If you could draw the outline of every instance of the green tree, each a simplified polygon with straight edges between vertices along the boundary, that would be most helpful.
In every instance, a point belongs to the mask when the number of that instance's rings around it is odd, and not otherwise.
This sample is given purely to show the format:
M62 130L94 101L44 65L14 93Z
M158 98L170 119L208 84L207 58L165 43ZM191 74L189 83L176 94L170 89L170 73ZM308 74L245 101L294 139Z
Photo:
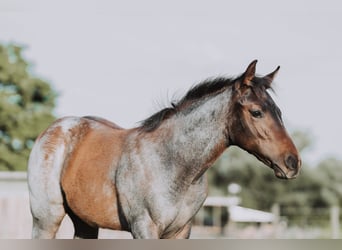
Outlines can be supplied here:
M320 180L323 185L321 192L322 201L323 205L338 205L342 206L342 173L341 169L342 165L342 161L331 157L326 159L325 159L319 163L317 170L317 174Z
M34 76L31 71L30 65L22 56L22 47L14 45L0 45L0 170L25 170L29 153L35 139L39 134L43 130L55 119L53 111L55 104L56 93L47 82Z

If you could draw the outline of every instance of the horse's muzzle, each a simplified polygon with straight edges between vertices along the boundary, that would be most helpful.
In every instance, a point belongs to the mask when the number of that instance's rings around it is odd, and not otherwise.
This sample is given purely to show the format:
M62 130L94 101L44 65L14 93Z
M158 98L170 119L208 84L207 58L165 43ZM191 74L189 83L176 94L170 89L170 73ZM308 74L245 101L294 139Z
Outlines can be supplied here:
M284 165L285 165L284 168L282 168L278 165L274 163L272 165L273 171L274 169L275 176L281 179L293 179L297 177L298 176L301 165L301 160L296 156L292 154L289 154L286 158L285 156Z

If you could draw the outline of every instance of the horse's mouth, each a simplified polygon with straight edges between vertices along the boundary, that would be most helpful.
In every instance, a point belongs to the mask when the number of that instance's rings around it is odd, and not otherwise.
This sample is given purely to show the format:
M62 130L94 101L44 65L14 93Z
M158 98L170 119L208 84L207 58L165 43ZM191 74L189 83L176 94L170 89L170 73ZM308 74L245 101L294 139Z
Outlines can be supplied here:
M287 175L285 173L277 164L273 163L272 162L271 167L274 171L276 177L282 179L288 179Z
M266 165L273 169L275 176L280 179L289 179L289 178L285 173L277 164L273 162L269 159L261 156L257 154L254 155L258 158L256 159L258 159Z

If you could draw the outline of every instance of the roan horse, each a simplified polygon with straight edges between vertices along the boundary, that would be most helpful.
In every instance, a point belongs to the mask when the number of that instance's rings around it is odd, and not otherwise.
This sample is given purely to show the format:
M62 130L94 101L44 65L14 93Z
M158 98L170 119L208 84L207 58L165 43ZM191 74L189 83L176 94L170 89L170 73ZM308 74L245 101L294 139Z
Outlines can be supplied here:
M301 163L297 149L285 129L281 116L281 112L267 92L279 68L264 77L255 76L256 60L251 63L243 74L235 78L219 78L206 81L195 86L179 101L160 111L142 122L141 126L131 129L124 129L105 119L94 117L67 117L58 120L37 138L30 156L28 170L28 176L31 210L33 218L32 238L54 238L65 213L69 215L74 225L76 238L97 238L99 228L128 231L136 238L186 238L190 237L191 221L207 197L207 188L206 171L228 146L236 145L254 155L261 161L273 169L277 177L285 179L295 178L298 174Z

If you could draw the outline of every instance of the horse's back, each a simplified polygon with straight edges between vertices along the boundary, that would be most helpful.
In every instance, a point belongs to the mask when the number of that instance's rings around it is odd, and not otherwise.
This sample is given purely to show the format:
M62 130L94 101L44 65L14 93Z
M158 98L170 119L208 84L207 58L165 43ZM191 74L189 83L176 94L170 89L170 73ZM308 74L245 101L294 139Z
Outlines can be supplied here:
M97 122L102 123L102 124L114 129L120 129L120 130L124 129L115 123L106 119L100 117L94 116L85 116L81 118L92 120Z
M120 229L121 227L118 215L116 192L114 180L115 178L116 164L121 154L123 143L128 130L125 130L113 123L101 118L91 117L80 118L78 117L67 117L58 120L39 136L31 153L29 165L29 185L32 190L31 196L38 197L40 192L53 192L57 193L56 198L60 204L62 196L62 204L68 207L81 219L91 225L116 229ZM34 185L37 180L46 184L43 185ZM52 181L57 184L52 186L48 184ZM59 189L63 191L63 195L59 194Z

